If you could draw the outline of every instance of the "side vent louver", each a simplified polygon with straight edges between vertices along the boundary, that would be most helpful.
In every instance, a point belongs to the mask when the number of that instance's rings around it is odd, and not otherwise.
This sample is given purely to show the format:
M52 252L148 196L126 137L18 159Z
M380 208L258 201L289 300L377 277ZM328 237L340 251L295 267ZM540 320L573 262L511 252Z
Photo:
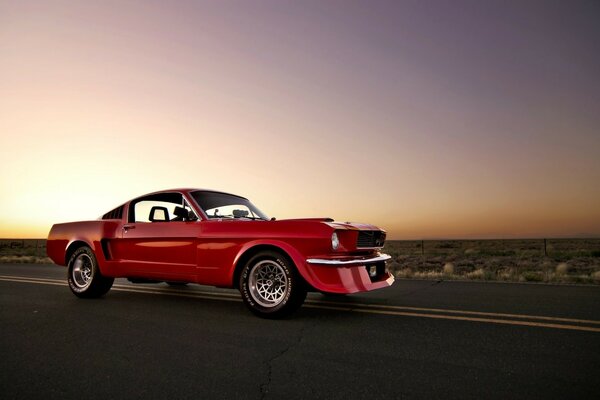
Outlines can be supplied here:
M110 219L121 219L123 214L123 206L120 206L115 209L108 212L109 213L104 214L102 218L103 220Z

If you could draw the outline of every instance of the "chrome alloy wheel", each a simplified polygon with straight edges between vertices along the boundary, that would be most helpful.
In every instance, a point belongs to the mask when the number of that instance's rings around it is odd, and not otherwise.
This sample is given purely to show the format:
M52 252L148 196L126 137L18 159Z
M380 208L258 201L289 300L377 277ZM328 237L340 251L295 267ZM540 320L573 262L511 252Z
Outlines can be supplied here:
M249 286L252 299L262 306L268 308L274 307L281 303L285 296L288 289L288 279L282 266L275 261L271 260L264 260L255 264L252 268L249 274Z
M73 264L72 273L72 277L73 281L78 288L83 289L87 288L90 284L92 280L93 269L93 265L92 260L88 254L82 253L74 260Z

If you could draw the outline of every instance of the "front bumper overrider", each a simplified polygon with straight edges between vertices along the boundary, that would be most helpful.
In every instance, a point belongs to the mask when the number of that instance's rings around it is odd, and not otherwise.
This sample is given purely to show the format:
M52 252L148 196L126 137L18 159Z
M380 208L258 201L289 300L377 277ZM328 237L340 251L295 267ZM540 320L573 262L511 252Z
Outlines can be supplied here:
M373 264L385 261L391 259L391 256L386 254L381 254L375 257L363 258L355 258L347 260L339 259L332 259L312 258L306 259L307 263L312 264L342 266L350 267L351 266L359 266Z
M310 258L306 259L307 270L312 286L319 291L333 293L351 293L364 292L391 286L394 281L394 276L385 269L385 262L392 257L386 254L379 254L364 257L326 258ZM377 276L370 276L368 270L373 266L377 266Z

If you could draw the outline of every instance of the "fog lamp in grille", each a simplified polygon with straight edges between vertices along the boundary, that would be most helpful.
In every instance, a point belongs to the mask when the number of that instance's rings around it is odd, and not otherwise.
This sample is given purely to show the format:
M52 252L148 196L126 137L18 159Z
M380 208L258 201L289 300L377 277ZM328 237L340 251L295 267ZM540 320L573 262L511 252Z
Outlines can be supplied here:
M377 274L377 266L375 265L373 265L369 267L368 272L370 277L375 277Z

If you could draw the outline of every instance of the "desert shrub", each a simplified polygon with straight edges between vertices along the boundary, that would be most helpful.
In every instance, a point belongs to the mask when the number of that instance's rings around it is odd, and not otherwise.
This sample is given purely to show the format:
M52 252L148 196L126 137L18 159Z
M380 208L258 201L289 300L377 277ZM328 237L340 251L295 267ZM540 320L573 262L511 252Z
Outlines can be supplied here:
M470 272L467 273L466 276L471 279L484 279L485 274L484 270L480 268L474 271Z
M454 274L454 266L452 263L448 262L443 266L443 273L446 275L450 275Z
M419 271L415 272L413 276L416 278L427 279L438 279L442 277L442 273L434 270L428 270L424 271Z
M569 281L575 283L580 283L582 284L591 283L594 281L593 280L590 276L584 275L576 275L574 276L569 276Z
M526 271L521 274L521 278L525 281L532 282L539 282L543 281L543 274L539 272L535 271Z
M556 267L556 269L555 271L557 275L566 275L568 272L569 268L567 264L568 263L561 262L563 263L559 263Z
M479 268L475 270L466 274L466 276L470 279L487 280L491 280L495 279L496 275L494 272L485 268Z
M515 276L515 270L512 268L502 268L497 271L497 277L501 280L509 281L514 280Z
M457 247L455 244L448 242L444 242L446 243L443 243L436 247L443 249L451 249Z
M396 261L393 260L387 264L387 268L392 272L397 271L401 269L401 264Z
M408 268L404 268L396 272L395 275L398 278L409 278L413 276L413 272L412 269Z
M489 249L491 250L486 250L479 252L483 255L488 256L514 256L516 255L516 251L512 250L493 250Z

